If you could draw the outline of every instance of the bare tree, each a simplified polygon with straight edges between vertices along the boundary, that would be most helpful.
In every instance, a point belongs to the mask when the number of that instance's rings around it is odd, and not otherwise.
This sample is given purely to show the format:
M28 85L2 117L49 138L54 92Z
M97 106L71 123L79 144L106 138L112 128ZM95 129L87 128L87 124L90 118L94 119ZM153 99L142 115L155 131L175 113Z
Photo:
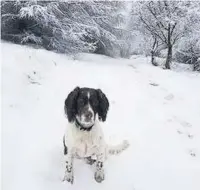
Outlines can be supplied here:
M181 5L185 2L159 1L150 1L146 2L139 2L140 4L139 17L144 26L150 33L155 40L153 45L153 49L154 49L157 42L158 40L166 46L168 50L165 64L165 69L170 69L170 67L172 60L172 49L174 44L183 36L184 32L183 22L185 18L186 14L183 9ZM152 60L154 60L153 56L152 55Z

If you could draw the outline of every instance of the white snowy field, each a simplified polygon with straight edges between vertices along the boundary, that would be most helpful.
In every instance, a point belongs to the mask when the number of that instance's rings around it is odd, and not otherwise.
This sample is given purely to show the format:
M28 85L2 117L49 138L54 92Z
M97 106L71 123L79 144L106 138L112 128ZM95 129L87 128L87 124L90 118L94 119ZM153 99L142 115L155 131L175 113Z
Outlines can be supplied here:
M136 57L130 60L122 59L114 59L99 55L83 54L76 56L75 60L69 57L44 50L28 48L24 46L10 44L3 42L1 46L2 56L2 156L2 174L3 190L99 190L200 190L200 74L189 72L179 72L164 70L151 66L145 57ZM75 162L74 183L73 185L61 181L64 173L62 138L67 121L64 115L64 101L69 92L77 86L99 88L105 92L110 102L110 108L107 121L102 124L107 140L111 145L125 139L129 139L131 146L119 156L111 156L105 164L105 181L99 184L95 182L92 167L79 160Z

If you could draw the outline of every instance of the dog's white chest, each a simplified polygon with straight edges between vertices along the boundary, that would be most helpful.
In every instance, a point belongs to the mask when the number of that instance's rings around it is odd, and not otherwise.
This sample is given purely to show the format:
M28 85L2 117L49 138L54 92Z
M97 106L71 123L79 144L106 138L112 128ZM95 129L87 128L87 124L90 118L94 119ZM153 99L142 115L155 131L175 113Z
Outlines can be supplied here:
M90 131L83 131L73 127L71 131L70 130L71 138L70 143L74 153L77 157L88 157L97 153L99 144L100 144L99 139L99 134L97 129L99 129L96 127L94 128Z
M97 147L98 146L94 144L96 143L94 143L92 138L86 137L84 135L84 137L77 139L76 140L74 144L74 148L73 146L75 152L78 157L88 157L96 153Z
M102 131L98 124L95 124L91 131L84 131L77 128L77 127L72 124L70 124L67 129L65 137L66 145L71 152L77 157L81 158L93 156L97 154L98 153L100 148L104 146L103 136Z

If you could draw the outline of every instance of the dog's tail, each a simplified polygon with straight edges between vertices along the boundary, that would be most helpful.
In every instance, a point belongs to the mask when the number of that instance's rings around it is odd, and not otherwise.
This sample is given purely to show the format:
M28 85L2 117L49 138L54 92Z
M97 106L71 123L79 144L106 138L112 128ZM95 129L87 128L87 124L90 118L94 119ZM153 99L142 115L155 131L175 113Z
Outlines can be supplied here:
M130 144L129 143L127 140L124 140L123 142L115 146L108 146L108 153L111 155L116 155L120 153L129 147Z

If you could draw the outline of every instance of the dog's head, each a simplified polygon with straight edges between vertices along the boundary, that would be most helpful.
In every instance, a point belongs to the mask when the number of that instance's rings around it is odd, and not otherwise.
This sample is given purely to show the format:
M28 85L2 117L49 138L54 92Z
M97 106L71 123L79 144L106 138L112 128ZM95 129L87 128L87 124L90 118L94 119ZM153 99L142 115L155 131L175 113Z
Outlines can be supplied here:
M74 122L76 119L83 127L88 128L94 125L97 115L100 121L105 121L106 119L109 106L109 102L105 94L99 89L87 88L83 88L77 87L72 91L71 91L65 101L65 105L64 108L69 122Z

